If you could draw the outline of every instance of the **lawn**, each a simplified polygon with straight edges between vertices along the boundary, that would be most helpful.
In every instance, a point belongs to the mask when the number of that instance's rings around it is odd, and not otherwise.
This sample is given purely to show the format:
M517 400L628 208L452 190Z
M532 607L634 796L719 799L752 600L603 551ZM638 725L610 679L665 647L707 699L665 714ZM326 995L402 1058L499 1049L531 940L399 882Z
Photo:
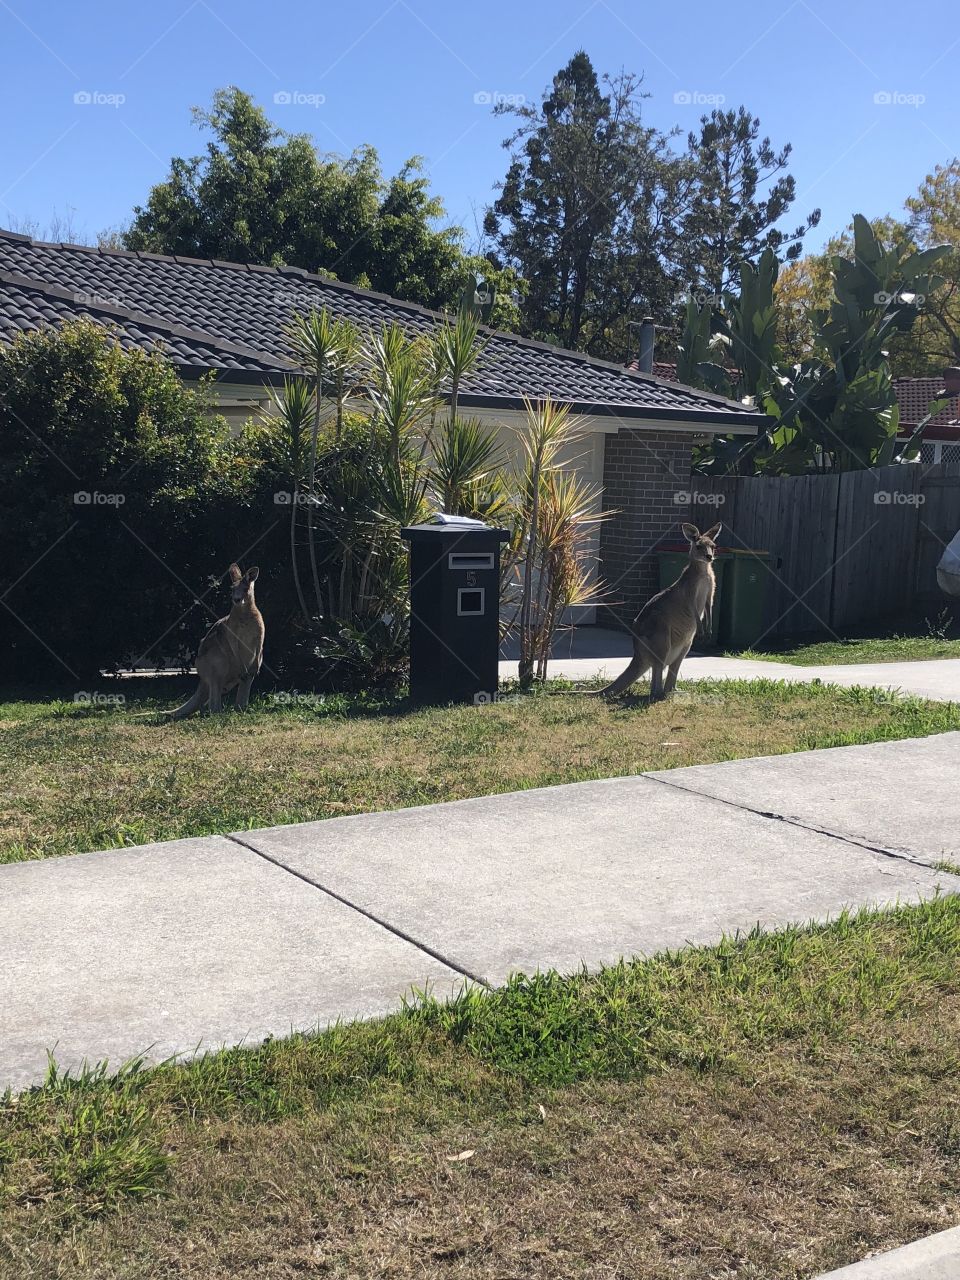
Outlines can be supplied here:
M960 899L943 897L926 904L624 964L591 976L519 978L495 993L473 990L444 1007L422 997L392 1018L220 1053L185 1065L63 1080L0 1103L0 1275L18 1279L135 1280L325 1277L571 1278L795 1280L960 1222Z
M508 697L494 705L409 711L400 699L256 700L250 712L168 723L150 709L177 705L185 685L158 693L156 681L124 685L125 705L25 700L0 704L0 861L11 861L415 805L733 758L928 734L960 728L960 707L899 698L879 691L792 685L763 681L681 685L674 699L650 708L637 699L611 704L552 688L534 696Z
M853 634L837 638L796 638L768 644L762 651L747 650L726 655L743 658L785 662L798 665L823 665L892 662L960 658L960 621L950 619L947 611L939 617L918 625L916 621L878 630L873 634Z

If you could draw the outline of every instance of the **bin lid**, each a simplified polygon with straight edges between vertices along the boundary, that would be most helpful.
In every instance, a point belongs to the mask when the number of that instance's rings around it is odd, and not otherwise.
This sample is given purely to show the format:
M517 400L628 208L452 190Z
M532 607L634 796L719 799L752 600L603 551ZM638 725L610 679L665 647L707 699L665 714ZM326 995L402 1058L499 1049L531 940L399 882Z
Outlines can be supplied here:
M718 544L717 549L717 555L721 557L732 556L747 556L761 559L770 557L771 553L767 551L744 548L735 548ZM670 542L660 544L656 549L657 553L663 552L673 554L681 553L686 555L689 550L689 544L685 542Z

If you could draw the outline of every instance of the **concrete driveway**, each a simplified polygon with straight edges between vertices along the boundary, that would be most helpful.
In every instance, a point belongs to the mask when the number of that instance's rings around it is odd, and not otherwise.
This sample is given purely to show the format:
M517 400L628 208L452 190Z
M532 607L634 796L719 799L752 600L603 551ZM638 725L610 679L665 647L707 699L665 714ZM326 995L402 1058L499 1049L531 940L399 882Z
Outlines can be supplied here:
M819 682L843 686L879 687L929 699L960 702L960 659L841 665L802 666L779 662L745 660L709 655L692 654L684 661L680 673L680 680L721 679L766 679L799 682ZM600 678L612 680L625 668L632 654L632 642L628 633L594 627L584 627L560 634L548 672L551 676L577 680ZM517 673L516 653L508 647L500 664L501 679L515 678Z
M107 1058L113 1066L140 1052L151 1061L392 1011L414 986L447 995L467 980L498 985L513 971L553 967L566 972L693 943L713 943L725 933L832 917L843 908L913 901L960 889L952 864L960 828L960 789L954 784L960 733L929 738L742 761L193 840L0 866L0 1086L23 1087L42 1078L49 1048L64 1066Z

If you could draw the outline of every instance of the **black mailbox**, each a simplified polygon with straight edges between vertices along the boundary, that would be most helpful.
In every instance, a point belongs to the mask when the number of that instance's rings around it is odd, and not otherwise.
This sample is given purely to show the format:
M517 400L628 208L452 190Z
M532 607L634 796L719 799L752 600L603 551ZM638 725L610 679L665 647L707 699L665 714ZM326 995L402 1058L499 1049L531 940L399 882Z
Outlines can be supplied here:
M418 704L475 703L494 700L498 686L500 545L510 537L508 531L474 522L451 522L428 523L403 528L401 534L410 545L410 691L412 700Z

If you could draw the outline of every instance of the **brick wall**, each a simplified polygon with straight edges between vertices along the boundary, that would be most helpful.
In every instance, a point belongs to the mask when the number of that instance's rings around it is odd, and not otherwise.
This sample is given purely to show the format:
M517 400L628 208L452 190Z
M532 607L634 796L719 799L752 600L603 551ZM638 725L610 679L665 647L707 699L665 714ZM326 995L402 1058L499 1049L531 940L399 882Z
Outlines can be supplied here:
M689 518L688 507L678 505L674 495L689 490L692 436L668 431L622 431L605 437L604 470L604 507L618 512L601 525L601 573L609 596L597 615L600 625L628 625L642 606L659 587L657 562L653 551L659 541L669 535L680 536L679 523Z

